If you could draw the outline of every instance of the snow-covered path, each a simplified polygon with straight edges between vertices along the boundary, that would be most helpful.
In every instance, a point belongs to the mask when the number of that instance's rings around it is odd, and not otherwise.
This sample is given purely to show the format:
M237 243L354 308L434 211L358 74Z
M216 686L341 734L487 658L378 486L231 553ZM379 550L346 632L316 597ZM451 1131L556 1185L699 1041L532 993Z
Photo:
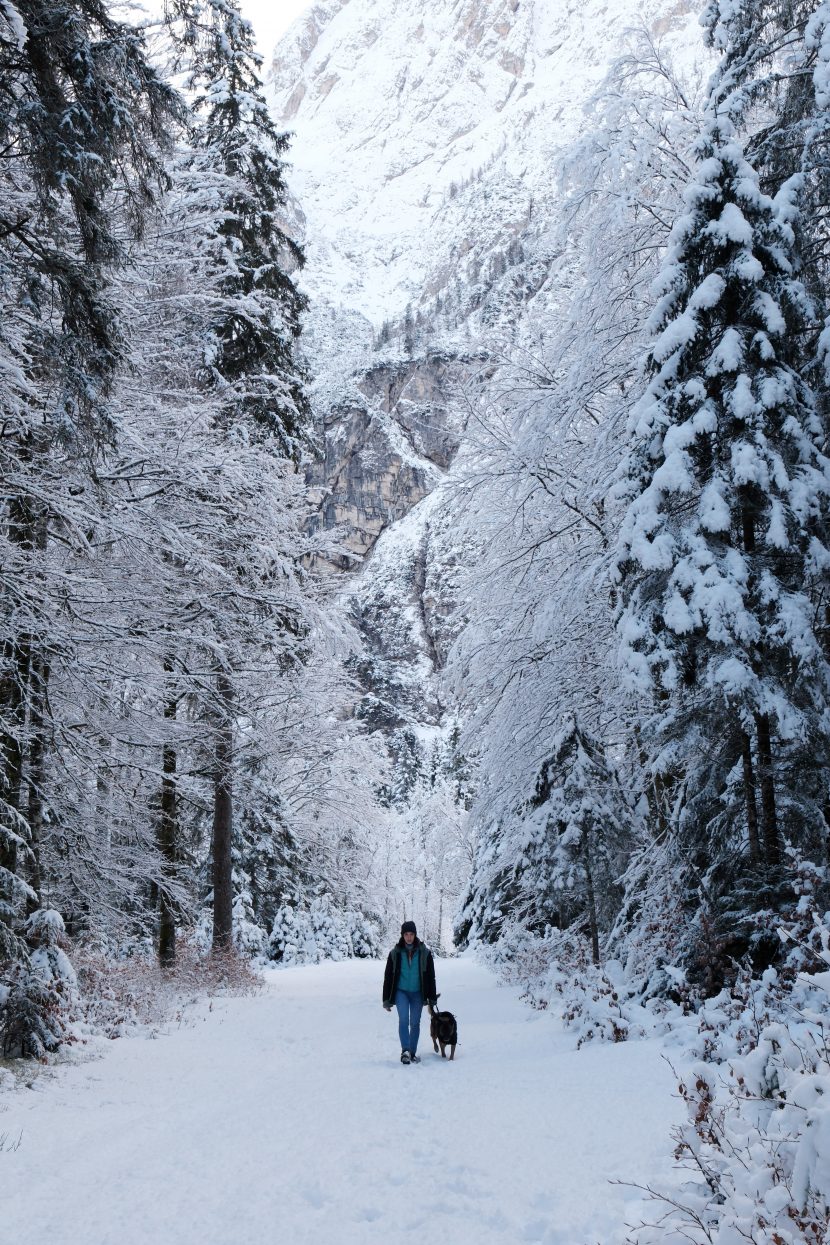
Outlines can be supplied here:
M422 1065L405 1068L398 1063L397 1019L379 1007L382 964L351 962L271 972L265 992L256 997L221 1000L192 1023L159 1038L126 1040L111 1044L101 1060L57 1070L0 1099L0 1134L8 1138L0 1156L0 1241L22 1245L358 1245L438 1240L447 1245L607 1243L633 1209L636 1193L609 1180L655 1180L668 1174L669 1129L679 1115L671 1074L653 1040L573 1050L573 1040L548 1015L532 1013L475 961L464 959L437 962L441 1002L459 1015L460 1043L454 1064L433 1055L424 1024L421 1041Z

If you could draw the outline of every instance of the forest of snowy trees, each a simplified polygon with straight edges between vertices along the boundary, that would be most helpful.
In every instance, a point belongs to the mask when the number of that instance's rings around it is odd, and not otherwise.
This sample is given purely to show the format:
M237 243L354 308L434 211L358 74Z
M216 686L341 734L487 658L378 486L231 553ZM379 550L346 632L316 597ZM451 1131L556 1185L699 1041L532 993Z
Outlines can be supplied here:
M593 101L585 132L560 169L563 206L548 239L560 295L556 311L516 344L467 446L454 513L477 554L475 575L467 577L467 619L453 653L453 675L468 723L461 744L477 750L476 857L455 929L459 943L482 944L534 1007L556 1010L582 1041L619 1041L694 1016L694 1071L678 1078L688 1120L675 1133L675 1157L689 1179L680 1192L649 1188L655 1214L625 1238L639 1245L743 1241L819 1245L830 1230L827 1004L830 956L830 613L830 474L828 206L830 199L830 5L759 0L710 0L701 17L711 61L697 85L644 30L634 36Z
M134 27L103 0L0 0L0 1057L46 1059L81 1032L119 1030L133 1002L106 1009L124 965L142 965L144 987L162 994L185 965L231 978L248 962L377 957L403 915L441 952L472 946L585 1041L680 1032L698 1062L678 1079L689 1118L674 1140L691 1180L630 1241L818 1245L830 1230L830 914L830 0L709 0L702 14L699 74L677 65L646 23L628 37L549 174L557 196L516 210L489 255L467 239L442 277L369 325L366 372L348 397L370 425L369 391L458 374L459 431L433 421L441 467L422 453L408 479L409 529L380 514L357 555L343 526L324 527L311 465L322 461L336 387L327 375L315 394L312 363L338 373L353 344L338 309L310 349L301 212L287 190L287 141L267 105L251 28L234 0L169 0L165 14ZM487 158L441 191L434 219L487 200L511 143L503 134Z
M476 865L457 926L461 940L547 937L552 957L581 941L596 964L610 956L622 961L642 994L712 994L746 962L757 972L785 957L777 930L783 919L810 928L810 912L826 910L829 855L828 748L830 717L828 372L827 229L830 12L826 4L709 3L701 19L715 70L696 95L644 32L619 59L593 105L590 130L572 152L562 176L565 203L554 244L564 310L537 342L527 341L481 422L457 510L483 554L469 592L472 618L455 648L455 678L469 706L469 734L483 741L475 816L479 831Z
M41 1054L60 1043L64 1006L75 975L62 950L66 936L116 954L152 942L162 966L174 966L180 925L220 953L235 944L257 952L299 915L358 954L375 953L378 933L357 893L366 873L356 836L363 812L355 775L370 787L376 761L348 724L350 691L339 654L344 628L310 571L321 545L310 538L302 459L312 450L306 380L296 347L304 301L293 280L304 256L285 231L284 136L277 132L265 106L252 32L233 3L173 6L164 21L140 31L113 17L105 3L4 4L0 18L2 165L0 228L2 399L2 611L0 687L0 1038L4 1053Z

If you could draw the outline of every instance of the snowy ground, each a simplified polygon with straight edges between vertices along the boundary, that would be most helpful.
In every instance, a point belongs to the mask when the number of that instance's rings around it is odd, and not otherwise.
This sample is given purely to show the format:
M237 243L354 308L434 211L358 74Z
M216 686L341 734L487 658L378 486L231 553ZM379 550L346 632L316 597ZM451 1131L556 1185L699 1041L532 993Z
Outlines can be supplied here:
M433 1055L426 1025L421 1029L422 1064L406 1068L398 1062L397 1019L380 1008L381 964L352 962L270 972L262 995L221 1001L156 1040L130 1039L108 1044L101 1059L40 1074L31 1085L0 1096L0 1197L3 1245L243 1245L274 1241L292 1245L347 1245L436 1240L448 1245L537 1242L547 1245L606 1245L635 1213L638 1194L612 1180L659 1181L670 1174L668 1130L680 1116L673 1078L654 1040L573 1050L573 1039L548 1015L531 1012L477 963L465 958L437 963L441 1001L459 1017L460 1043L454 1064Z

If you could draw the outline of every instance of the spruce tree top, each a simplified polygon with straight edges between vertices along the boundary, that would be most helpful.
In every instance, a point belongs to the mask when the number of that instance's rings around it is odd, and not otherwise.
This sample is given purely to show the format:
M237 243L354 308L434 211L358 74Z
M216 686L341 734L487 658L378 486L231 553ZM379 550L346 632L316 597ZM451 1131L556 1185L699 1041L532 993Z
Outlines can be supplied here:
M235 434L274 445L279 454L298 460L308 439L309 404L305 393L305 375L295 353L306 302L290 275L304 263L303 251L282 227L288 201L282 157L288 145L288 136L277 131L267 109L258 70L262 62L254 49L252 28L230 0L210 0L208 33L190 81L197 92L194 105L198 120L194 136L196 170L214 177L218 202L212 234L206 241L219 298L216 303L211 334L205 346L205 367L211 382L225 394L223 421Z
M620 491L629 503L623 524L618 561L623 606L620 621L624 662L635 688L670 692L682 683L704 683L776 717L784 735L798 729L798 714L786 706L779 679L793 664L823 671L824 663L814 631L809 587L830 565L824 536L830 491L830 464L821 451L821 430L812 393L791 362L793 344L809 319L812 310L792 263L798 179L789 181L774 200L764 195L727 118L712 111L699 145L697 176L686 192L686 209L672 231L651 323L653 338L647 362L650 381L629 422L630 451Z

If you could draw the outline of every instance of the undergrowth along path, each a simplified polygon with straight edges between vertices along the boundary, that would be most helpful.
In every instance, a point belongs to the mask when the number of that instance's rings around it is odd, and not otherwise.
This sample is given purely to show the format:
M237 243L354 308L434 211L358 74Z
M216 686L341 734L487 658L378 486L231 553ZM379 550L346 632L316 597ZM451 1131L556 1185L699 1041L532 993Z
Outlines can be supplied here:
M460 1042L454 1063L433 1054L425 1011L417 1067L400 1065L396 1016L380 1008L382 963L359 961L269 971L259 996L222 999L155 1039L131 1038L108 1044L101 1059L48 1071L24 1088L0 1096L0 1132L22 1142L0 1153L1 1240L21 1245L249 1245L273 1241L301 1245L367 1245L436 1240L452 1245L583 1245L606 1244L638 1214L639 1193L614 1181L654 1182L669 1177L670 1126L681 1117L672 1075L654 1039L574 1049L574 1040L551 1015L533 1012L471 957L436 961L441 1004L458 1015Z

